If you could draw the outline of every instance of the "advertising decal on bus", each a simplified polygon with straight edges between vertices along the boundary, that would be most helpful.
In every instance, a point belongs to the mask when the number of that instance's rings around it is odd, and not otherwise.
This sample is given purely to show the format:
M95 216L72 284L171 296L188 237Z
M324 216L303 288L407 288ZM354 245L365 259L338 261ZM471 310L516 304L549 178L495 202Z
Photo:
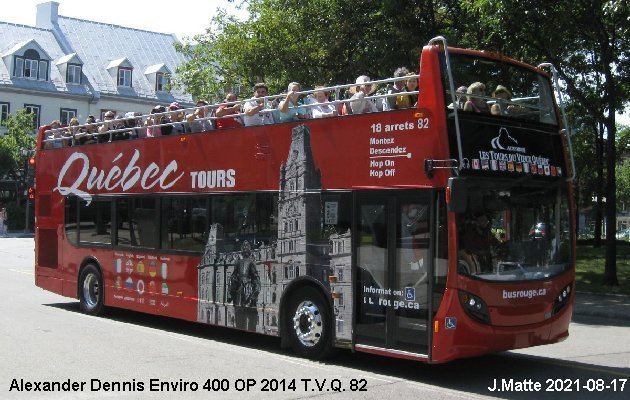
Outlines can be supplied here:
M497 130L479 126L468 121L461 124L470 130L463 140L464 147L463 169L467 172L512 173L535 175L543 177L561 177L563 173L563 167L557 163L562 159L561 154L556 154L562 146L549 137L537 137L519 128L508 128L501 126Z

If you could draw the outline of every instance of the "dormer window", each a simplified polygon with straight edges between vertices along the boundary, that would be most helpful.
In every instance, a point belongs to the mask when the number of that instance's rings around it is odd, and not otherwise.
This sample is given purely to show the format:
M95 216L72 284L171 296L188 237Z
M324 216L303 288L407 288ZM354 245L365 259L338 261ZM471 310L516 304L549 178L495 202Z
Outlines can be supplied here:
M48 60L42 59L37 51L33 49L29 49L24 52L24 56L20 56L16 55L14 58L15 61L14 72L15 77L32 79L37 80L48 80Z
M113 79L115 79L116 85L119 87L132 87L133 70L133 66L127 58L123 58L111 61L107 67L107 69Z
M154 83L154 87L156 92L163 91L167 91L170 80L171 71L169 69L164 63L148 66L144 72L146 78L150 83Z
M80 65L72 64L68 64L66 80L67 83L80 84L81 82L81 67Z
M127 68L119 67L118 70L118 86L124 86L131 87L132 85L132 70L131 68Z
M71 53L60 58L56 63L57 66L61 75L65 77L65 82L68 84L81 84L82 80L82 67L83 63L76 53Z
M158 91L166 91L167 87L170 82L169 76L170 75L159 72L157 73L156 74L156 83L155 90Z

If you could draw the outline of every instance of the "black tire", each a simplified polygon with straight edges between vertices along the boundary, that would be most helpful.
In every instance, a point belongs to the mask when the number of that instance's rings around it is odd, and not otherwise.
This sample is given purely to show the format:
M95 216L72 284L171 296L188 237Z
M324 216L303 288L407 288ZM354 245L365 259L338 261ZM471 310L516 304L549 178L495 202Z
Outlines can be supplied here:
M78 296L80 303L80 309L84 312L91 315L101 315L104 310L104 288L102 276L98 268L93 264L89 264L83 268L79 277L78 290Z
M319 291L312 287L305 287L299 289L294 293L289 301L287 309L285 313L285 328L292 348L295 353L301 356L312 359L323 359L327 357L331 354L333 349L332 330L332 322L330 306L325 300Z

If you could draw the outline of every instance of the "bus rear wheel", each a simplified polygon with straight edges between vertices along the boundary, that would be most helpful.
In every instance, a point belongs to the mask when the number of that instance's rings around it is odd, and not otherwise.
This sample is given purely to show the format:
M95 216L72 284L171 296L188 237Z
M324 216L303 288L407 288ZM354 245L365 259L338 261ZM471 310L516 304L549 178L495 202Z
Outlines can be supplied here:
M79 279L79 288L78 295L80 303L80 309L84 312L91 315L100 315L104 310L104 288L102 276L98 268L93 264L88 264L81 272Z
M319 291L311 287L306 287L299 290L293 295L288 307L286 318L287 331L293 351L298 355L312 359L322 359L330 355L333 349L332 342L332 322L330 308Z

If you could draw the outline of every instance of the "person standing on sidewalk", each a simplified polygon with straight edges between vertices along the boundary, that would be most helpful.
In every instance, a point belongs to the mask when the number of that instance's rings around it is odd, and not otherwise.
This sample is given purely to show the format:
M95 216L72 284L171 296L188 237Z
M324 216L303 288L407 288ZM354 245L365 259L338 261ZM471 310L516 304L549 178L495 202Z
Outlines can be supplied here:
M3 205L0 209L0 236L6 236L7 232L7 213L6 209Z

